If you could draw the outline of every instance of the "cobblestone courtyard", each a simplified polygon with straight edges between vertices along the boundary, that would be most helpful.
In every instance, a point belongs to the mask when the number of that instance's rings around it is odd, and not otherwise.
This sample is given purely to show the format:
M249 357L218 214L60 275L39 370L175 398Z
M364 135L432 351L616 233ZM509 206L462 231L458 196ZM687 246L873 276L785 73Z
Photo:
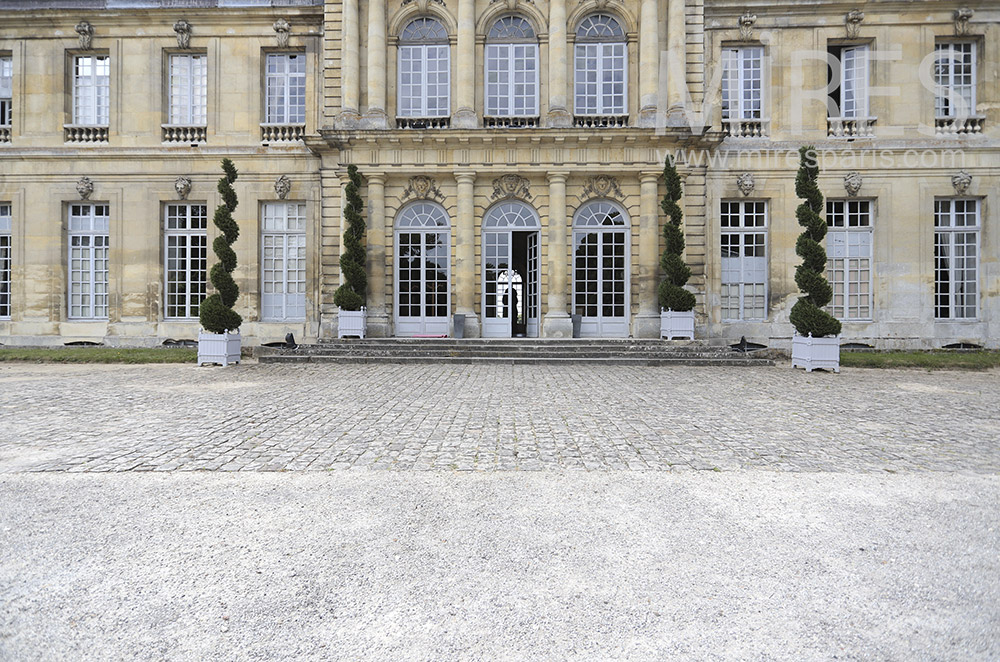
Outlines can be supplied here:
M867 472L948 471L995 474L1000 470L1000 377L997 373L846 370L840 375L802 373L783 366L756 369L527 366L340 365L280 366L248 364L227 369L186 366L91 366L7 365L0 368L0 472L213 471L336 470L361 467L394 470L734 470Z

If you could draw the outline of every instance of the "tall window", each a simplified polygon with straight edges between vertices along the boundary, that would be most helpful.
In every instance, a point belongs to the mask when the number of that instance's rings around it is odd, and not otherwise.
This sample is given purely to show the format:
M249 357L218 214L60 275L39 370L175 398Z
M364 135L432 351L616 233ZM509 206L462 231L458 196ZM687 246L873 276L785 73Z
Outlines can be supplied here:
M450 116L450 49L447 32L437 20L430 18L418 18L407 25L400 35L398 53L398 116L403 117L432 118Z
M577 29L575 52L575 115L627 115L627 96L626 92L627 70L627 59L625 34L619 23L613 17L603 14L586 17Z
M102 204L72 204L69 209L68 228L68 273L69 294L68 316L72 319L106 319L108 315L108 262L109 240L109 207Z
M171 54L169 58L169 124L183 126L204 126L207 122L207 56L196 54Z
M9 319L11 314L11 275L12 257L11 232L12 228L11 215L11 207L9 203L0 203L0 319Z
M975 319L978 312L978 265L980 222L979 200L964 198L946 198L935 200L935 318L940 319Z
M74 57L73 100L73 123L77 125L104 126L109 125L110 87L110 61L107 55L79 55Z
M13 77L12 62L12 57L9 55L0 55L0 126L9 129L12 123L12 81ZM7 137L9 140L9 133Z
M202 204L167 204L165 208L164 230L165 234L165 317L172 319L189 319L198 317L200 304L205 297L207 284L207 207Z
M976 44L967 41L959 43L941 43L936 45L935 52L934 74L936 86L935 110L937 118L968 117L976 112L975 76L976 58Z
M494 23L488 34L486 46L486 104L485 115L497 117L537 117L539 113L538 43L533 29L527 20L518 16L509 16L500 19Z
M402 335L426 333L447 333L449 309L450 220L444 208L432 202L417 201L401 209L396 221L396 301L397 331Z
M829 49L830 57L829 81L831 90L828 102L829 110L829 117L854 119L868 117L869 48L866 44L853 46L834 46Z
M767 314L767 205L765 201L723 201L721 207L722 317L723 321L764 320Z
M761 120L763 109L763 47L755 46L722 49L723 68L722 89L722 116L724 120Z
M829 230L827 235L828 277L834 293L830 306L830 313L842 320L872 320L872 200L832 199L827 201L827 223Z
M298 202L275 202L263 204L261 279L261 298L262 318L267 321L304 320L306 316L305 306L306 268L306 204Z
M301 53L271 53L266 55L266 99L265 122L275 124L305 124L305 102L306 74L305 55Z

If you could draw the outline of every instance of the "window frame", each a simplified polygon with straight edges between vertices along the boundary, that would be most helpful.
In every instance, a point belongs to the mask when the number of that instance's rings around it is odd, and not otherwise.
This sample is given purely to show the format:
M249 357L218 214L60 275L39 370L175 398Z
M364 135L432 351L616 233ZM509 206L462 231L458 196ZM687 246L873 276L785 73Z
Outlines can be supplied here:
M573 57L573 81L574 115L582 117L597 116L628 116L629 97L628 84L628 50L627 35L619 19L605 11L585 16L577 26ZM585 22L599 17L605 17L614 22L621 35L603 36L591 36L581 35ZM585 61L592 59L596 61L595 81L591 82L597 86L597 92L592 95L579 93L579 85L590 85L591 81L581 80L581 75L589 74L592 70L586 67L581 68L581 58ZM610 81L611 85L620 84L622 89L620 105L608 101L608 97L612 98L619 96L613 92L607 95L602 88L610 82L603 79L608 72L620 74L620 81ZM620 68L606 66L610 60L613 65L616 59L620 60ZM596 47L596 53L591 55L586 52L589 47Z
M934 318L936 322L977 322L980 314L981 286L982 198L967 196L943 196L934 199ZM955 277L961 272L969 270L963 261L962 268L955 265L956 259L968 260L968 255L955 256L956 241L960 234L973 234L975 239L971 243L967 241L962 243L966 250L971 246L973 250L972 259L973 279ZM940 251L941 239L948 237L947 246L949 250L947 271L949 278L947 282L949 286L947 293L941 293L943 282L939 277L942 272ZM975 225L956 225L955 221L958 217L957 202L972 203ZM971 306L964 299L971 296L972 300L972 314L956 314L957 308L966 309ZM966 288L971 282L973 291L971 295L966 291L956 291L956 284ZM946 215L942 215L940 206L948 202L950 209ZM939 219L946 216L951 223L946 226L939 225ZM948 315L943 317L939 314L942 308L946 308ZM941 304L942 296L946 298L946 304ZM961 304L956 300L960 297L964 298ZM967 207L964 213L968 214Z
M527 18L516 14L499 17L491 23L484 46L484 116L492 118L538 118L540 114L540 60L538 34ZM527 23L532 32L531 38L497 37L490 36L497 24L509 18L517 18ZM516 112L516 99L529 99L528 95L516 95L516 89L519 84L516 80L518 74L532 72L531 106L520 113ZM508 80L505 85L498 80L491 84L491 73L495 73L498 79L505 72ZM526 67L521 71L516 70L519 59L533 64L531 68ZM493 62L506 64L506 68L492 71L491 66ZM497 94L491 94L490 85L497 85ZM504 99L508 100L506 110L501 107ZM502 91L500 87L506 87L506 92Z
M306 296L308 284L308 241L307 236L308 210L306 201L288 200L261 202L260 287L261 322L300 322L306 320ZM280 242L281 256L267 257L268 238ZM282 291L267 293L268 282L274 285L280 284ZM280 269L268 268L268 259L281 261ZM301 268L289 269L289 259L301 261ZM281 227L268 227L268 218L281 222ZM291 283L301 286L301 292L288 292ZM280 273L281 279L268 281L269 273ZM293 218L297 219L300 227L292 227L289 221ZM295 257L289 258L289 254L293 249L298 252ZM288 276L293 272L302 277L293 279ZM280 307L281 315L270 314ZM291 207L297 207L294 215L290 213ZM271 303L266 300L268 296L274 297ZM290 309L294 313L301 310L301 314L289 314ZM269 216L269 210L274 210L274 214ZM296 300L301 295L301 301Z
M0 51L0 128L8 129L12 128L13 118L13 83L14 79L13 68L13 57L12 53Z
M109 128L110 123L111 79L111 59L109 54L88 51L72 53L70 61L71 69L70 73L72 90L70 114L72 119L71 125L77 126ZM93 71L89 74L80 74L80 63L85 60L92 60ZM84 89L93 90L91 98L82 98ZM98 65L103 62L106 66L106 75L101 75ZM85 87L80 84L84 80L90 80L89 84ZM87 110L86 116L82 113L81 109Z
M163 309L164 321L190 321L198 319L201 304L207 296L208 278L208 207L206 202L170 202L162 205L163 257ZM172 272L180 272L180 269L171 269L172 262L170 251L172 247L183 248L185 252L184 261L183 272L185 276L183 283L185 290L183 294L177 295L171 293L171 283L181 281L172 281L170 277ZM200 272L203 278L199 281L191 277L193 273L199 270L192 269L192 263L198 256L191 257L191 248L201 248L203 267ZM171 227L171 208L183 208L188 210L184 217L185 227ZM201 228L190 227L192 218L203 218L203 224ZM194 217L190 210L196 207L204 208L204 216ZM184 297L185 303L181 306L171 302L172 295ZM178 243L171 247L171 239L185 238L183 247ZM171 311L182 308L186 315L170 315ZM196 246L191 240L195 238L201 238L201 246ZM201 292L192 291L196 285L200 285ZM200 294L201 298L193 305L192 300ZM182 218L175 215L176 220Z
M12 271L13 261L12 212L13 208L11 202L0 202L0 320L10 320L12 307Z
M263 123L270 125L305 125L307 115L308 65L305 49L291 49L276 51L264 51L263 64ZM270 64L273 59L284 58L285 65L283 71L270 72ZM280 92L272 105L272 85L280 81ZM293 59L301 63L301 71L289 71ZM301 78L301 85L292 90L292 78ZM271 114L279 111L275 116Z
M397 90L396 109L397 117L409 119L437 119L451 117L451 45L444 25L439 19L429 16L422 16L409 21L404 28L397 43ZM419 21L433 21L440 27L443 37L411 39L405 38L406 29ZM434 84L441 93L434 95L429 94L430 83L427 79L432 75L438 76L438 80ZM418 63L420 67L419 71L404 71L404 60L410 63ZM405 83L403 78L406 74L419 76L420 83ZM420 89L418 94L406 95L403 91L412 88ZM435 100L437 108L432 112L429 108L431 99ZM437 63L438 67L434 72L430 71L430 63ZM404 105L408 100L411 104L409 109L404 109ZM414 110L412 101L417 101L418 108ZM439 78L444 74L443 83Z
M208 110L208 56L206 52L168 51L166 55L166 85L167 97L165 106L167 126L207 128ZM175 70L175 61L187 60L186 70L182 73L186 76L186 80L180 83L175 82L175 78L178 74ZM179 84L183 85L186 102L179 102L175 92ZM200 71L194 71L195 58L201 62ZM196 76L201 81L195 81ZM177 114L178 109L181 113Z
M746 45L723 45L721 57L723 70L721 85L722 89L722 119L738 121L764 121L767 100L766 85L766 53L765 46L760 44L750 44ZM749 70L757 72L757 102L759 107L756 111L756 117L752 108L754 97L746 95L746 83L755 79L746 77L747 69L744 65L746 60L758 59L759 65ZM732 109L733 102L728 98L734 89L737 93L738 113L734 115ZM736 60L736 77L735 85L729 82L732 76L730 64ZM757 58L750 57L749 53L757 53Z
M874 242L875 200L870 198L827 198L826 203L826 218L828 231L826 236L827 256L827 265L826 276L834 292L834 297L827 308L828 312L843 322L860 322L873 321L875 308L874 293ZM867 297L866 305L850 306L851 284L867 285L867 291L863 293L859 291L852 296ZM851 255L851 246L862 246L857 241L852 244L852 236L867 234L867 252L865 256ZM833 245L836 235L844 234L845 256L835 257ZM850 266L851 260L868 260L866 268L859 266ZM836 302L838 284L842 287L843 304L838 305ZM867 271L867 279L852 280L852 275ZM866 221L865 225L859 224L851 225L851 217ZM833 225L838 217L843 219L843 225ZM837 278L835 272L839 270L843 274L843 278ZM836 205L844 205L841 211L832 208ZM839 269L835 263L835 259L843 262ZM867 307L867 315L860 312ZM856 210L851 209L852 204L856 206ZM851 314L853 309L859 314Z
M72 321L109 320L109 308L110 208L107 203L93 202L78 202L69 204L66 211L67 215L66 235L67 299L66 305L67 319ZM78 280L74 274L85 273L89 280ZM81 268L74 268L74 261L81 263ZM79 313L73 312L76 307L81 308ZM75 253L76 248L85 249ZM85 214L76 211L88 210ZM98 287L103 284L103 293ZM103 298L103 306L98 302ZM79 291L74 291L79 284Z
M837 86L833 89L834 80L827 80L832 92L836 89L836 97L828 95L828 119L863 120L871 116L870 102L872 47L871 43L833 43L828 46L828 53L837 60ZM851 87L853 109L848 113L846 100L849 82ZM853 53L851 60L856 66L848 67L848 53ZM828 62L828 77L834 73L832 63ZM849 72L857 72L861 70L860 74L849 75ZM863 59L857 56L863 53ZM836 109L836 113L831 112Z
M769 314L769 283L770 199L723 199L720 203L719 227L720 231L719 251L720 259L720 314L722 322L766 322ZM752 215L756 219L758 212L749 215L747 211L749 205L761 205L763 220L763 225L747 225L745 219ZM735 226L724 226L723 222L727 216L732 217L725 210L725 205L738 205L739 211L738 216L739 224ZM727 299L733 295L727 293L727 287L737 286L737 299L738 317L732 317L725 314L734 307L727 304ZM747 303L748 297L759 297L762 301L760 316L747 316ZM760 259L763 265L762 274L759 280L751 280L747 277L755 271L746 261L748 257L752 259ZM727 273L732 271L725 261L731 259L739 259L739 280L727 280ZM725 241L726 236L738 238L739 256L728 256L723 254L724 246L733 247L732 239ZM749 245L762 246L763 255L746 256L745 251ZM754 236L754 244L748 244L747 239L752 235L764 235L762 240L759 244ZM747 285L760 286L760 290L747 295L746 290Z
M977 115L978 58L979 46L977 40L944 40L936 42L934 46L934 61L932 65L932 76L935 82L934 114L936 120L963 118ZM969 92L968 98L959 92L954 92L956 85L954 81L956 64L953 55L957 46L969 47L970 51L969 74L970 82L959 86L968 88ZM938 81L939 53L943 47L952 55L944 60L948 65L948 82L943 84ZM968 105L967 113L944 112L945 106L952 106L951 100L956 97L962 99L962 103Z

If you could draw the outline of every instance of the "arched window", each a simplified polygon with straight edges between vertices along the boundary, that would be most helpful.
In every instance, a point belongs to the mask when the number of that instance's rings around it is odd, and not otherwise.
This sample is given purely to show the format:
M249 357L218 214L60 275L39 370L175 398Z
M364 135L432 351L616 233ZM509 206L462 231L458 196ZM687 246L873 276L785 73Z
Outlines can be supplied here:
M486 72L486 117L521 118L536 118L539 113L538 43L535 31L527 20L519 16L507 16L495 21L487 35L485 64ZM513 122L519 126L524 122Z
M573 310L584 317L580 335L602 337L623 337L628 335L629 279L629 221L625 210L616 203L604 200L586 202L577 212L574 218L573 247Z
M398 50L398 118L431 118L448 117L450 113L450 49L447 32L439 21L428 17L421 17L407 24L400 34Z
M596 14L587 17L580 24L576 33L575 60L575 115L580 116L627 116L627 57L625 33L618 21L610 15Z
M396 335L407 336L422 334L447 334L449 322L450 222L446 211L438 204L427 201L417 201L406 206L398 213L396 221L396 285L395 289Z
M485 228L537 229L539 225L539 220L530 207L522 202L512 201L498 204L491 208L487 213L483 223Z

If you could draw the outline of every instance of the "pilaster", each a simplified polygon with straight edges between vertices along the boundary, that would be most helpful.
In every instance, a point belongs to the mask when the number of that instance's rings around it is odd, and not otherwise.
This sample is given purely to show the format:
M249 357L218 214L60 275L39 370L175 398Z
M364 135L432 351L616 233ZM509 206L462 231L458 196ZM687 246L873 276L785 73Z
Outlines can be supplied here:
M638 265L636 271L639 311L634 321L633 336L637 338L659 338L658 277L658 258L659 252L658 193L659 171L643 171L640 175L640 208Z
M475 38L475 0L460 0L458 10L457 49L457 73L456 108L453 114L452 123L455 128L476 128L478 124L475 102L476 47Z
M343 0L343 45L342 62L343 70L341 79L343 87L342 96L342 109L338 119L338 127L343 128L356 128L360 119L360 32L358 0Z
M384 174L379 173L366 175L368 192L367 255L368 290L366 299L367 309L367 335L373 337L387 337L391 335L387 311L386 270L386 252L385 187L386 178Z
M660 47L658 27L659 23L658 8L659 0L642 0L640 15L640 45L639 62L640 66L639 77L640 99L639 126L649 128L655 126L657 109ZM676 0L671 0L672 5Z
M685 0L669 0L669 5L667 21L667 126L683 126L687 125L685 106L685 100L687 92L687 65Z
M565 0L551 0L549 10L549 107L547 124L551 127L572 127L572 111L568 108L567 85L568 55L567 30L567 16Z
M565 171L557 171L548 173L549 189L548 255L549 262L548 267L549 275L547 297L547 312L542 323L542 333L543 337L567 338L572 337L572 322L567 309L567 271L569 258L567 252L567 230L566 184L569 172Z
M370 0L369 7L367 43L367 93L368 107L361 120L361 128L366 129L388 129L388 119L386 107L386 95L387 48L386 33L387 29L386 14L386 0Z
M475 171L455 171L458 191L456 229L455 272L456 314L465 314L465 338L475 338L480 336L480 328L479 319L475 311L476 273L475 257L476 229L474 194L476 175Z

